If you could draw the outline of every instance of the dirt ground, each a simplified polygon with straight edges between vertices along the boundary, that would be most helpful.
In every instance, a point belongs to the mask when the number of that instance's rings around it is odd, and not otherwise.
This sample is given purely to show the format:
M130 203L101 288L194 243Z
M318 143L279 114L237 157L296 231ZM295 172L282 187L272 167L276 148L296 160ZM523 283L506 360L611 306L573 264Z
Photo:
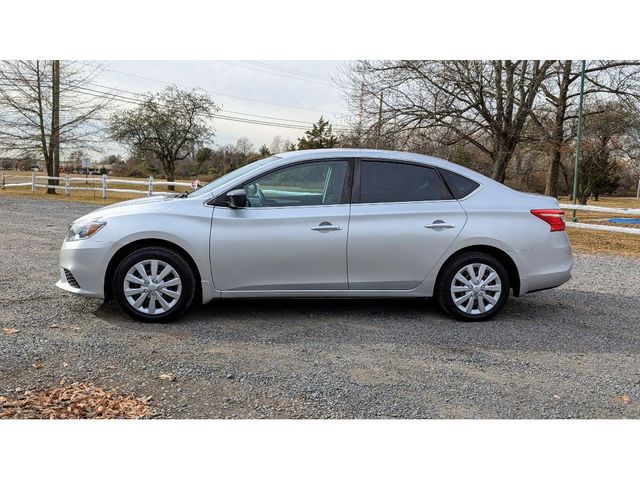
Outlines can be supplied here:
M0 196L0 396L11 399L27 391L48 391L63 382L79 382L149 400L150 416L161 418L640 418L640 275L640 259L627 256L577 254L573 279L560 288L511 299L496 321L466 324L453 321L428 300L318 300L222 301L192 309L180 322L165 325L136 323L121 313L113 304L77 297L58 290L54 285L58 277L57 256L68 223L97 206L90 204Z

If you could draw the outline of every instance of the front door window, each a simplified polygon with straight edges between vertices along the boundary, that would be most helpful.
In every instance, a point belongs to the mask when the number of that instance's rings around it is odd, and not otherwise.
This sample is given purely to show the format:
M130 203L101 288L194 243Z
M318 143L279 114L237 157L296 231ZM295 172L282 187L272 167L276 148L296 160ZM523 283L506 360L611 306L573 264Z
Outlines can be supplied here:
M340 204L345 184L348 162L344 161L329 161L313 163L307 163L284 168L265 175L244 185L251 207L280 207L303 206L332 205Z

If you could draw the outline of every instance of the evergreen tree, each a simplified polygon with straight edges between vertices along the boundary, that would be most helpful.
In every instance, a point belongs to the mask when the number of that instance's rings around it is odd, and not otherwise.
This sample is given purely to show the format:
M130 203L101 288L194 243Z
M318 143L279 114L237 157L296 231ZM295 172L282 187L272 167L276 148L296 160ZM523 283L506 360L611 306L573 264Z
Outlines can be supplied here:
M268 147L264 144L260 147L260 148L258 152L258 158L265 158L271 156L271 153Z
M332 127L328 121L321 116L317 124L313 124L312 129L305 132L305 136L298 139L298 150L313 149L332 148L338 143L338 138L332 134Z

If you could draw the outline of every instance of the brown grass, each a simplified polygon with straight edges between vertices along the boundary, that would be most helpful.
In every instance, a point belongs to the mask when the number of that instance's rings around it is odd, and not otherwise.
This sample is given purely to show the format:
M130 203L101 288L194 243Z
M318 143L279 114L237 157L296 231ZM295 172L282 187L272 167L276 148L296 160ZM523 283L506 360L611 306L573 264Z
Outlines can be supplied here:
M640 235L636 235L628 234L572 228L568 228L567 230L573 248L575 252L589 254L610 254L630 256L640 256Z
M590 254L613 254L631 256L640 256L640 235L600 231L572 228L568 228L568 233L573 247L576 252ZM640 224L631 224L626 225L613 224L607 220L611 218L638 218L638 216L601 212L581 211L577 210L577 218L579 222L614 226L620 226L628 228L640 228ZM640 209L640 200L630 197L605 197L598 201L590 201L587 205L616 208L631 208ZM567 220L572 221L572 210L565 210ZM560 199L560 203L572 203L565 197Z

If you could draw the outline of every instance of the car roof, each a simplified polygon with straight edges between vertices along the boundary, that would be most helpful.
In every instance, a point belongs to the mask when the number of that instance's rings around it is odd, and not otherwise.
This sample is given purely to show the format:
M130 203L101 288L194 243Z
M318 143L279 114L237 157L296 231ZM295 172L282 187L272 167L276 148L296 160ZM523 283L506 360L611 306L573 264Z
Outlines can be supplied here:
M227 190L232 183L239 183L257 175L261 175L275 168L308 160L316 160L346 158L374 159L404 161L417 163L449 170L474 180L484 186L490 185L502 188L509 188L475 171L454 163L435 157L415 153L387 150L340 148L332 149L314 149L294 151L279 153L268 158L266 163L251 171L226 183L220 185L211 191L211 195L215 196Z
M414 153L388 150L368 149L342 148L333 148L329 149L314 149L293 151L277 154L278 157L284 160L295 161L308 159L335 158L349 158L351 157L404 160L414 161L436 165L445 166L451 164L448 161L434 157Z
M367 149L343 148L334 148L330 149L312 149L286 152L275 154L279 160L278 163L282 165L299 161L316 159L337 158L364 158L415 162L446 169L458 173L476 181L484 185L489 184L495 184L504 187L504 186L477 172L465 167L440 158L416 153L389 150Z

